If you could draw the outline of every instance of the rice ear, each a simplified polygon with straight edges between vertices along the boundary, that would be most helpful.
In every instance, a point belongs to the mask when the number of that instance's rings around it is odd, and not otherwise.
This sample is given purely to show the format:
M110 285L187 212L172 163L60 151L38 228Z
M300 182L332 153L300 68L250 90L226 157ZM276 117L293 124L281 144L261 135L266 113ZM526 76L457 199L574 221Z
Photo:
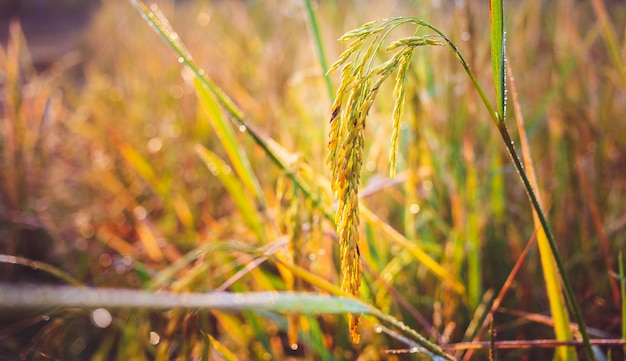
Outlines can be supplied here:
M359 190L364 153L364 132L367 117L381 85L393 72L397 70L394 98L392 149L390 158L392 178L395 173L401 115L404 101L406 75L414 48L418 46L442 44L428 36L416 36L400 40L387 47L388 50L398 50L389 60L375 66L376 56L389 32L401 24L412 21L402 18L392 18L369 23L342 36L339 41L352 41L329 71L330 73L343 66L340 85L337 91L330 118L331 126L329 137L327 163L330 169L332 191L338 202L338 206L335 216L340 245L341 265L341 286L342 290L358 298L361 281L361 264L359 246ZM358 330L359 316L352 313L349 317L350 334L354 343L359 343L360 338Z

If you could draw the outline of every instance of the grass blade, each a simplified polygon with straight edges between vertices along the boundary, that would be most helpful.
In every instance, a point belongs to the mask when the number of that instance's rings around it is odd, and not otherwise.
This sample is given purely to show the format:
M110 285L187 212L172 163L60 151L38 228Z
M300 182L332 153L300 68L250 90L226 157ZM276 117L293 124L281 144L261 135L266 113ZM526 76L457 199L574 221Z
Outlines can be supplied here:
M194 78L194 85L200 101L207 115L208 120L215 131L227 154L239 178L247 190L265 207L265 200L262 188L256 176L255 176L249 161L245 153L237 142L235 137L235 133L231 125L224 116L215 98L200 82L198 78Z
M313 35L314 36L316 49L320 63L324 76L326 86L329 97L331 104L334 100L334 94L331 81L329 73L327 74L329 69L322 41L321 35L318 24L317 19L314 12L311 0L304 0L309 18L309 21Z
M165 199L169 198L168 182L157 175L149 160L144 157L140 152L131 145L123 140L118 134L112 133L111 137L118 151L127 162L152 189L158 194Z
M228 361L237 361L238 359L232 351L231 351L224 345L213 337L212 335L208 334L208 339L209 337L210 342L221 355Z
M71 285L79 287L83 284L80 281L70 274L63 270L47 263L26 258L22 257L3 254L0 254L0 263L24 266L33 269L39 270L49 274Z
M411 337L415 341L431 353L447 360L454 360L454 357L442 351L442 349L428 340L416 331L402 322L390 315L371 305L364 304L370 311L362 313L374 316L390 325L392 325ZM292 272L296 276L301 278L312 285L320 289L328 292L334 295L348 297L356 302L360 303L362 302L353 298L339 287L304 269L285 260L281 260L274 258L278 261Z
M135 227L140 241L148 256L148 257L154 261L160 261L164 258L164 254L161 250L154 231L145 221L140 219L136 219Z
M241 181L232 173L228 165L214 153L200 145L196 145L195 149L197 153L209 169L222 183L233 200L244 219L245 222L260 240L264 240L263 223L257 212L253 201L248 196Z
M481 251L481 239L479 221L479 213L478 176L473 154L468 143L464 143L464 155L466 163L466 183L465 196L467 204L467 222L465 226L467 254L468 290L468 296L470 307L475 308L479 305L481 297L483 293Z
M375 228L388 237L393 242L399 245L408 251L414 259L422 264L439 279L449 284L452 289L460 295L465 296L466 290L462 283L455 278L440 264L432 258L425 252L417 246L410 242L392 227L382 221L372 212L363 205L360 205L361 216Z
M341 297L302 293L276 292L231 293L227 292L197 293L146 292L146 291L120 289L102 289L62 286L58 287L41 285L35 286L0 284L0 308L4 309L27 310L33 310L53 308L81 308L85 309L102 308L118 309L123 308L135 308L159 310L180 308L187 309L206 309L224 311L246 311L299 312L303 314L314 314L371 313L371 309L366 305L358 301Z
M433 30L444 40L466 71L488 112L495 123L505 144L508 153L520 177L533 208L544 231L562 281L567 302L574 315L584 342L586 357L591 360L594 358L583 317L574 295L571 285L565 272L565 268L560 258L556 244L540 202L534 192L534 188L527 175L525 168L516 151L505 123L497 111L493 108L479 82L469 65L457 47L445 34L435 27L417 18L411 18L411 22L427 27ZM502 45L502 52L497 52L500 47L496 46L496 60L506 61L503 47L504 35L504 27L496 24L495 28L502 33L502 36L495 36L495 40ZM505 89L504 85L496 88L501 91L499 105L504 116ZM500 19L491 19L497 21L503 21L502 5L501 1L492 5L500 14ZM495 66L494 70L505 70L504 64ZM496 74L497 79L505 80L504 74Z
M541 263L552 316L554 320L554 329L557 341L570 341L573 339L569 324L569 316L567 312L567 307L562 295L558 272L555 266L554 255L552 252L545 230L540 222L537 210L533 209L533 220L535 225L537 242L540 254ZM536 197L540 203L541 198L528 142L525 131L523 118L519 104L517 100L517 94L513 77L511 74L510 79L513 104L516 117L526 172ZM576 360L577 358L574 348L569 347L559 347L557 350L562 360Z
M256 144L259 145L275 164L279 168L286 173L293 182L302 190L304 194L314 202L314 204L318 204L319 200L314 196L309 188L291 169L285 155L289 153L276 143L270 139L263 136L251 125L246 123L243 113L227 95L218 87L213 82L199 66L198 66L184 46L179 36L173 30L165 18L154 4L149 8L140 0L129 0L137 9L147 22L164 40L172 49L178 57L179 61L187 66L201 85L212 94L220 105L227 111L238 126L246 129L246 133L250 135ZM326 213L326 219L333 219Z
M356 299L307 293L279 292L261 292L239 293L220 292L206 293L190 293L152 292L118 289L98 289L92 288L18 285L0 284L0 309L23 310L44 310L52 308L69 308L92 309L98 308L117 309L139 308L143 310L184 309L201 309L234 312L250 311L257 312L297 312L301 314L341 314L352 313L372 315L406 332L430 353L451 361L453 358L410 328L389 315Z
M505 42L504 21L503 0L490 0L490 25L491 47L491 53L493 73L497 102L497 112L500 121L504 121L505 117L506 91L506 82L505 78L506 74L505 64Z
M623 89L626 90L626 68L623 59L623 54L620 54L620 47L618 42L618 38L611 22L605 5L603 0L592 0L591 2L595 13L600 23L604 40L608 49L609 55L616 71L617 71L620 78L621 84Z
M622 339L626 341L626 279L626 275L624 272L624 252L620 252L617 260L619 269L620 284L620 288L622 292ZM626 346L624 346L624 352L626 355Z

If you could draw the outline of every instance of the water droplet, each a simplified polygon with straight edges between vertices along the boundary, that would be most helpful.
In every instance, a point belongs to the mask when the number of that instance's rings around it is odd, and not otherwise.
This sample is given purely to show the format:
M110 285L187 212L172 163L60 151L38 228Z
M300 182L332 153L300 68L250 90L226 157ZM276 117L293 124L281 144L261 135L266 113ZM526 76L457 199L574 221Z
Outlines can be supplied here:
M144 220L147 216L147 211L144 207L140 206L138 206L133 209L133 213L138 220Z
M295 351L295 349L296 351L299 347L297 343L294 343L290 345L290 348Z
M152 137L148 142L147 147L149 152L152 153L157 153L162 148L163 144L161 138L157 137Z
M201 76L205 75L205 72L202 68L201 70L200 68L199 73Z
M183 63L184 62L184 58L182 57L180 57L177 59L179 63Z
M309 260L312 261L316 260L317 257L316 254L312 253L311 252L308 256Z
M209 13L205 12L201 12L197 15L196 20L196 22L201 26L206 26L209 24L211 17L211 16Z
M378 326L376 328L375 326L374 332L377 333L382 333L383 330L382 327Z
M34 261L30 263L30 267L34 270L38 270L39 268L39 263L35 261Z
M90 224L86 223L79 226L79 232L83 238L91 238L95 233L94 227Z
M160 341L160 336L158 333L151 331L149 336L149 340L150 344L155 345L157 345Z
M417 347L412 347L409 352L412 353L417 353L419 352L419 348Z
M412 214L416 214L419 213L420 209L419 205L417 204L412 204L409 206L409 210Z
M127 267L124 266L124 265L117 263L116 263L114 267L115 271L119 274L123 274L127 271Z
M103 308L98 308L92 312L91 317L93 323L96 327L104 329L110 325L112 321L112 317L109 311Z
M41 316L41 318L42 320L47 322L48 321L50 320L50 316L46 315L45 315Z
M98 258L100 265L106 268L111 266L113 262L113 258L108 254L106 253L102 253Z
M180 99L182 98L184 94L184 90L182 86L178 85L171 86L169 92L173 99Z
M245 132L247 129L245 125L240 125L239 128L238 128L240 132Z

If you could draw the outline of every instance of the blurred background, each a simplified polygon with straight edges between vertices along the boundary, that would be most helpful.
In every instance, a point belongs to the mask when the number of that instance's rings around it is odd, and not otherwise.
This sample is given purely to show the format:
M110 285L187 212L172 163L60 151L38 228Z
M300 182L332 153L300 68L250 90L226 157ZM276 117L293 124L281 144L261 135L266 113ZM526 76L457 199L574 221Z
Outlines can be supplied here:
M243 186L247 206L229 190L230 184L245 181L211 119L228 116L219 111L211 113L196 95L189 72L128 1L0 0L0 255L22 257L0 262L0 282L68 283L65 279L40 270L39 261L63 270L79 283L87 286L207 292L219 288L254 260L259 249L300 228L300 250L293 261L331 282L338 283L339 254L333 224L323 216L332 208L325 157L331 96L327 92L304 1L290 0L244 1L156 1L196 61L244 112L246 120L287 152L293 168L309 180L316 202L299 191L244 130L232 133L237 147L250 164L254 187ZM362 221L362 254L365 270L362 298L439 342L471 341L477 316L499 290L535 232L529 202L495 128L461 66L447 48L436 48L416 49L408 79L397 178L388 179L393 84L384 85L367 122L361 201L383 222L426 253L466 288L461 293L418 261L372 221ZM586 320L597 338L620 338L621 299L617 277L618 254L626 248L626 4L621 1L505 1L508 55L545 208ZM394 338L374 333L374 322L364 321L362 345L351 345L342 317L308 317L301 319L301 348L290 349L284 318L256 314L115 312L113 325L103 330L94 326L85 310L38 316L0 314L0 359L176 359L200 359L209 333L241 359L375 359L391 357L384 350L406 346ZM313 2L328 63L332 64L346 47L335 39L368 21L399 15L418 16L437 26L457 44L489 96L493 100L489 40L489 3L482 1L321 1ZM529 340L554 337L539 254L535 244L526 257L494 321L499 339ZM312 291L311 285L294 286L274 262L265 262L226 288L237 292L292 289ZM503 359L547 359L555 350L502 350ZM196 153L198 143L221 160L207 165ZM509 100L509 128L518 144L515 117ZM409 26L389 36L391 41L414 32ZM197 252L173 272L171 266L193 252ZM216 176L217 167L237 179ZM339 84L339 71L331 77L334 90ZM149 332L158 333L161 342L152 343ZM480 351L476 359L487 359L487 351Z
M46 67L67 53L76 49L80 41L92 15L98 9L99 0L61 0L57 1L17 0L2 0L0 4L0 40L5 46L8 39L9 23L11 19L19 20L23 31L28 40L28 44L33 55L34 62L37 67Z

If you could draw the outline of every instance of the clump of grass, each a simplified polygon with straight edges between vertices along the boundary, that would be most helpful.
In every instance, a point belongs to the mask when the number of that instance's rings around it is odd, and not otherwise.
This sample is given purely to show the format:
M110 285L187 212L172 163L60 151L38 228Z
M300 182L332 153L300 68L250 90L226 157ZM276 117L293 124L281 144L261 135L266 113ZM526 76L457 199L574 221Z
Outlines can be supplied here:
M47 195L51 189L58 189L53 180L58 180L58 166L63 162L55 156L61 148L61 120L67 113L62 94L58 89L58 81L61 74L77 63L76 54L71 54L60 60L44 71L40 71L36 69L21 26L18 21L11 21L8 25L8 38L5 46L0 47L0 253L33 258L42 258L48 261L52 260L54 244L61 242L49 213ZM20 275L3 266L0 281L20 280Z

